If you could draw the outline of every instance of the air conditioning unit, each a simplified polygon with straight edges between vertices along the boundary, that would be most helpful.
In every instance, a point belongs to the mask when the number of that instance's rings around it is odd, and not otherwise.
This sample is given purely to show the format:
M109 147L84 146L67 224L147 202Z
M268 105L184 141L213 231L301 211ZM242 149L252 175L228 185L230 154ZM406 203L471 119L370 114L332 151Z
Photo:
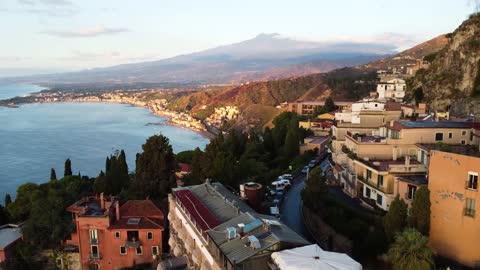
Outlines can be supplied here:
M236 229L233 227L229 227L225 230L227 230L227 239L230 240L235 238L237 233L236 234Z
M253 249L257 249L261 248L261 246L260 242L258 238L252 235L253 236L248 236L248 238L250 245Z

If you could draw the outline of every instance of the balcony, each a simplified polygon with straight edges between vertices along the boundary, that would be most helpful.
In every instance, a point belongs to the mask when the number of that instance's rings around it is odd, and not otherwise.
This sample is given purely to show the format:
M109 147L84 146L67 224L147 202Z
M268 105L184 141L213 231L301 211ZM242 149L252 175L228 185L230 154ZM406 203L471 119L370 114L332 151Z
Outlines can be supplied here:
M129 248L139 248L137 247L141 246L141 241L137 239L130 239L125 242L125 246Z
M370 187L379 191L386 194L392 194L394 189L393 182L394 181L388 181L386 184L386 186L384 185L381 186L376 183L371 180L373 179L366 179L362 176L364 175L357 175L357 180L362 182Z
M464 215L470 217L475 217L475 210L470 208L465 208L464 211Z
M94 238L96 239L90 239L89 241L91 245L98 245L98 239Z

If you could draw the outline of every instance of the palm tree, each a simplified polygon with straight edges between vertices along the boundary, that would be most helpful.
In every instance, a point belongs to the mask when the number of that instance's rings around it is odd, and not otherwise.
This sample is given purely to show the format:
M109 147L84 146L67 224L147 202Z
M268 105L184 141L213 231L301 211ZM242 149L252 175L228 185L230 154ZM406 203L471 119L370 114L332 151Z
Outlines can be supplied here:
M388 252L388 257L393 266L393 270L428 270L432 268L433 264L433 258L434 254L428 245L428 238L424 236L419 232L413 228L409 228L396 236L395 241L391 246Z

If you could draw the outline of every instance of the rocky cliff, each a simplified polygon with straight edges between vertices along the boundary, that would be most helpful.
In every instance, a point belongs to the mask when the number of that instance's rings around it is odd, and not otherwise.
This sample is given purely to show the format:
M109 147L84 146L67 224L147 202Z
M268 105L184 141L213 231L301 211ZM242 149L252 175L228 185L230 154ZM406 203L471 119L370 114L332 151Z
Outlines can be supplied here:
M433 59L429 68L425 70L419 70L416 75L411 81L410 94L418 100L422 98L429 103L430 109L435 110L443 110L450 109L452 114L458 116L465 116L472 113L480 116L480 14L473 15L467 20L462 23L453 33L446 35L449 39L447 46L438 53Z

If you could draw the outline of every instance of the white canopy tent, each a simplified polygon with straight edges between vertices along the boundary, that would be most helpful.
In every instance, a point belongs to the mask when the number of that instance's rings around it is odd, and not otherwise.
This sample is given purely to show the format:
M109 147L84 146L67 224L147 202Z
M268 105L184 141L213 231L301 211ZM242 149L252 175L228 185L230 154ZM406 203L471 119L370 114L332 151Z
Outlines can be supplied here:
M362 266L357 262L347 255L343 253L330 252L322 250L318 245L310 245L302 247L272 253L271 257L273 261L280 270L362 270Z

